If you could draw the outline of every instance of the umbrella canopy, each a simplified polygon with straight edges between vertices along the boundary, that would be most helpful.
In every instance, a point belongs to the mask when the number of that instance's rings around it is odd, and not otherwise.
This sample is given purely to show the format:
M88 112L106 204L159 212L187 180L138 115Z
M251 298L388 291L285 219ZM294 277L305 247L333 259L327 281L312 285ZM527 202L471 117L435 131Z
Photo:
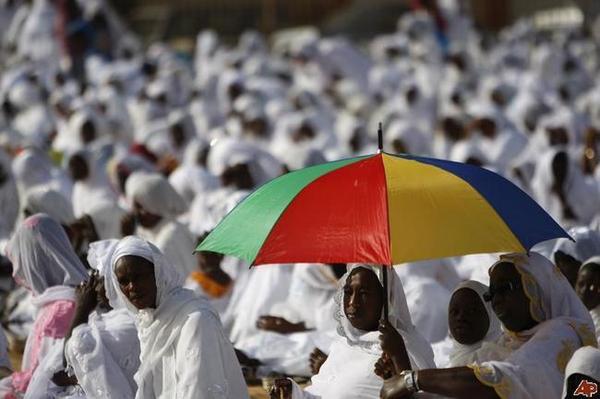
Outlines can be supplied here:
M405 155L393 155L382 152L374 155L352 158L309 167L278 177L255 191L229 213L196 250L218 252L239 257L253 264L317 262L322 263L363 263L391 265L405 262L478 253L505 252L526 252L538 242L569 236L540 206L518 187L499 175L480 167L443 160Z

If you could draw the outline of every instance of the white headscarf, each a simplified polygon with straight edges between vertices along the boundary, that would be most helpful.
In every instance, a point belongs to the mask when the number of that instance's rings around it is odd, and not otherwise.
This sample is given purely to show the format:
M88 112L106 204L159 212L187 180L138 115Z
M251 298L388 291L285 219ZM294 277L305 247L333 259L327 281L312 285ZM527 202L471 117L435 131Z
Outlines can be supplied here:
M27 191L27 192L23 207L32 214L45 213L63 225L68 225L75 220L72 207L71 202L58 192L54 190L42 186L38 186Z
M139 172L135 172L128 177L126 184L126 193L128 198L131 202L136 201L147 211L156 215L171 219L186 211L187 207L185 201L181 197L163 176L153 173L154 174Z
M581 374L591 378L597 381L600 381L600 350L590 346L586 346L575 351L565 370L565 378L562 398L568 398L571 393L567 392L567 385L569 377L574 374Z
M433 353L430 345L415 328L411 319L401 282L393 270L388 270L388 301L389 305L388 314L389 322L403 337L409 357L414 368L420 369L434 367ZM335 295L336 306L334 316L338 323L337 334L344 338L349 346L356 346L371 354L380 354L379 331L367 332L354 328L345 315L343 305L343 283ZM362 268L374 272L381 283L382 279L382 268L369 265L352 265L348 267L348 272L340 279L344 284L352 271L358 268Z
M17 229L7 248L7 253L14 266L13 277L33 292L34 296L38 296L51 287L63 285L73 287L86 279L87 275L84 267L72 248L64 229L52 218L44 214L36 214L24 220Z
M481 341L471 345L465 345L460 343L453 338L453 351L449 357L449 367L453 367L470 363L473 359L476 351L480 350L486 342L494 342L501 334L501 325L500 321L492 309L491 302L484 301L483 294L489 290L489 287L479 282L472 280L468 280L459 284L452 294L462 289L470 289L476 293L484 306L489 320L489 327L486 334Z
M535 252L530 252L529 255L525 254L515 253L500 256L500 260L490 268L490 274L496 265L503 262L513 263L520 274L524 290L530 300L530 312L534 320L541 322L559 317L568 319L578 324L589 324L591 320L588 312L569 284L566 278L554 264L546 258Z
M553 254L559 251L571 256L577 260L582 262L592 257L600 254L600 232L585 226L579 226L569 229L568 233L574 239L562 238L557 240L553 250Z
M121 220L126 212L115 203L110 203L106 202L96 204L88 211L87 215L91 218L98 236L100 240L112 239L121 237Z

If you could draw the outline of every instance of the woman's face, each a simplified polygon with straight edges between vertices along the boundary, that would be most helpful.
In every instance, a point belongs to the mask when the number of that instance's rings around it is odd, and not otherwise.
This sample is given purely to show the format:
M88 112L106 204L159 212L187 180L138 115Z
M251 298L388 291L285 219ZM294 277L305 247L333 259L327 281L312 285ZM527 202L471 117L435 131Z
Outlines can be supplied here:
M586 264L579 272L575 288L577 294L589 311L600 305L600 265L594 264Z
M123 293L134 306L139 309L156 308L157 291L153 264L147 260L137 256L127 255L122 257L116 262L115 269L115 274L120 288Z
M152 228L156 226L160 222L162 218L160 215L156 215L152 213L147 211L138 201L134 201L133 212L136 219L140 225L146 228Z
M383 289L376 275L370 270L362 268L358 268L353 270L346 280L344 287L343 302L345 315L353 326L358 329L366 331L373 331L377 330L383 306Z
M572 287L576 287L575 286L577 279L578 272L581 266L581 262L569 255L561 251L556 251L554 255L555 264L565 276L569 282Z
M489 293L491 297L492 308L505 327L509 330L515 332L523 331L531 328L538 324L533 318L530 313L530 302L523 289L520 275L513 263L503 262L496 265L490 275L490 289Z
M488 332L490 321L484 305L479 295L473 290L469 288L461 288L453 294L449 306L448 317L449 327L453 338L458 342L464 345L472 345L482 340Z

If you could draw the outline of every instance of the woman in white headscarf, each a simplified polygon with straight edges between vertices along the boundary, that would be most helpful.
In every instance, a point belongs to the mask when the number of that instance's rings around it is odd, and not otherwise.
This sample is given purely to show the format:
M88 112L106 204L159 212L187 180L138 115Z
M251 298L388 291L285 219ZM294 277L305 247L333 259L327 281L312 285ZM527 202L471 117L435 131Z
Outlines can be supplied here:
M445 369L420 370L408 377L405 373L387 380L382 391L382 399L401 398L418 390L458 398L494 398L511 399L552 398L560 395L566 365L575 350L582 346L596 344L591 317L561 272L547 259L535 252L530 251L529 255L514 253L502 256L490 269L490 289L488 295L495 313L501 321L505 331L496 343L512 352L503 360L484 361L467 366Z
M567 278L571 286L575 287L578 275L583 262L593 257L600 255L600 233L597 229L592 229L586 226L571 227L568 232L572 240L568 238L561 238L557 240L552 251L553 260L557 266Z
M8 245L7 252L14 266L13 276L17 282L31 290L37 313L31 334L27 338L21 371L14 373L0 382L0 393L35 398L42 397L51 388L50 377L61 365L63 339L67 333L75 310L75 287L86 279L86 270L74 252L64 230L56 221L44 214L37 214L24 220L15 233Z
M492 310L491 303L484 300L484 294L488 292L489 287L477 281L469 280L459 284L453 292L448 309L448 321L450 333L449 338L433 346L437 367L450 367L465 366L474 362L485 360L499 360L502 351L495 343L501 333L500 321Z
M536 167L531 186L533 196L540 204L547 211L556 219L567 225L587 225L600 210L598 189L597 184L592 178L584 176L581 167L572 160L568 152L563 149L551 149L542 155Z
M65 345L65 356L68 373L76 378L73 382L79 385L66 391L75 395L83 393L86 397L128 399L134 397L137 389L134 376L140 365L140 346L133 316L128 310L122 300L114 290L108 291L105 288L106 273L113 273L110 269L110 257L119 240L106 240L92 243L88 252L88 262L99 274L99 280L96 274L82 289L83 295L78 302L78 312L72 325L72 331Z
M110 257L110 270L105 280L108 297L118 295L127 307L135 316L141 348L140 367L134 378L138 387L136 399L162 398L248 398L247 389L233 347L224 334L217 314L205 299L182 287L183 277L158 248L141 238L130 236L119 241Z
M48 156L40 150L33 148L28 148L21 152L18 156L13 159L12 168L19 193L20 198L24 199L26 191L36 186L41 185L57 190L66 198L71 198L72 185L65 173L54 166Z
M44 213L50 216L62 225L67 226L72 223L75 219L72 208L71 202L61 194L55 190L40 186L29 190L27 192L23 206L24 210L25 216L30 216L39 213Z
M74 181L72 200L74 213L76 217L80 217L87 213L96 206L101 203L115 203L117 200L117 195L111 186L104 165L90 151L82 150L73 154L68 161L68 167L71 175Z
M590 346L586 346L577 350L569 361L566 368L563 392L561 398L564 399L570 399L584 397L593 398L598 393L598 384L600 384L600 350ZM587 380L588 387L595 385L597 390L585 390L585 388L577 394L583 380Z
M304 390L290 380L276 380L271 397L277 397L276 392L283 392L285 398L314 399L378 399L383 380L375 374L374 367L382 355L378 328L383 309L382 272L381 267L366 265L349 266L349 271L340 279L343 283L336 295L336 304L333 316L337 322L337 337L330 349L329 357L322 365L319 372L311 380L312 385ZM418 369L434 367L432 350L430 346L416 330L412 323L400 281L393 273L389 273L389 320L388 325L394 327L399 333L404 344L404 358L407 368Z
M176 218L187 209L185 202L164 177L158 174L135 172L127 179L126 188L127 197L132 206L136 221L138 225L135 229L135 233L159 247L171 264L186 276L197 269L197 264L193 253L196 243L194 238L186 226L178 222Z
M578 272L576 283L574 287L579 297L589 311L594 324L596 339L600 342L600 255L597 255L585 261L584 261Z

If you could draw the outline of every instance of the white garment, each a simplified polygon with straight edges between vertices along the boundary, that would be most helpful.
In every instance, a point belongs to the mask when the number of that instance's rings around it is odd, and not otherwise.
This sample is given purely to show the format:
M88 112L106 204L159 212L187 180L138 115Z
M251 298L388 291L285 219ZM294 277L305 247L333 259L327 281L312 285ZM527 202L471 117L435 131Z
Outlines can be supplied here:
M145 210L155 215L161 216L164 218L172 219L182 213L186 210L186 203L163 176L155 173L135 172L128 177L126 184L126 195L131 204L135 201L139 203Z
M597 340L599 345L600 345L600 305L595 308L591 310L590 311L590 315L594 324L595 334Z
M591 378L597 381L600 381L600 350L590 346L586 346L577 350L569 361L565 370L565 378L563 392L561 398L565 399L574 393L571 392L567 392L567 379L573 374L581 374ZM579 395L586 397L586 395Z
M87 214L93 209L101 204L108 203L115 203L117 200L117 196L110 184L104 162L96 158L95 154L88 151L79 151L71 156L77 155L82 157L86 162L88 169L88 176L84 179L74 183L72 198L73 207L73 211L76 217L81 217L85 214Z
M195 296L192 292L181 287L183 278L155 246L137 237L131 236L118 241L114 240L103 256L105 267L112 271L105 276L107 295L118 295L129 310L135 315L141 351L140 360L140 368L134 377L138 387L136 398L140 399L155 398L248 398L247 389L233 347L224 335L218 317L205 298ZM116 262L122 257L128 255L139 256L153 263L157 292L156 309L137 310L128 300L121 291L114 272Z
M0 239L8 239L14 228L19 214L19 197L15 180L15 178L11 169L11 160L8 155L4 151L0 151L0 172L5 175L6 180L0 187L0 208L1 212L0 225Z
M134 379L134 375L138 370L140 362L139 358L140 350L136 327L132 316L127 309L122 308L103 313L92 312L89 317L88 322L75 328L65 347L65 355L68 365L73 371L82 389L89 398L105 398L126 399L133 398L137 389Z
M491 361L471 365L477 378L485 384L494 388L500 397L511 399L557 398L561 394L565 368L574 351L581 346L596 344L592 321L586 309L558 268L541 255L531 251L530 255L520 254L501 255L500 262L512 262L521 276L522 286L530 300L530 310L532 317L540 323L529 330L516 333L507 331L497 343L513 351L504 361Z
M469 289L475 292L484 306L490 323L486 334L481 341L470 345L464 345L453 339L453 347L449 355L448 363L446 367L452 367L465 366L474 362L479 362L493 360L502 360L508 355L508 351L504 350L494 343L501 334L501 324L493 310L490 302L486 302L482 295L489 290L489 287L481 283L474 281L467 281L462 283L454 290L453 294L462 289Z
M89 209L87 214L91 217L95 229L100 240L112 239L121 237L121 219L126 213L117 203L99 203Z
M338 322L337 332L338 336L331 348L328 358L322 366L318 374L311 379L312 385L302 391L294 382L292 399L311 399L315 398L332 399L379 399L383 380L374 374L374 365L382 354L378 331L363 331L355 328L346 317L343 306L343 283L336 294L336 304L334 317ZM388 284L389 322L403 337L407 352L413 369L434 368L433 353L430 346L416 330L411 320L401 283L395 273L388 272L389 278ZM381 282L382 268L365 265L349 266L349 271L340 280L345 283L353 269L358 267L373 271Z
M57 191L41 186L37 186L27 191L23 207L26 210L31 214L44 213L50 216L62 225L69 225L75 220L75 216L73 212L71 201Z
M182 274L186 276L192 272L197 270L197 262L193 252L196 247L196 241L187 227L176 221L163 219L153 228L149 229L138 226L137 231L139 236L151 242L159 248L164 254L172 265Z
M551 254L555 254L558 250L568 255L581 262L584 262L592 257L600 255L600 231L584 226L570 228L568 232L573 239L563 238L558 239Z
M36 214L24 220L11 239L7 248L7 253L13 264L13 276L18 283L30 289L34 295L40 295L50 287L63 285L73 287L86 279L87 275L84 267L72 248L64 229L55 220L44 214Z

